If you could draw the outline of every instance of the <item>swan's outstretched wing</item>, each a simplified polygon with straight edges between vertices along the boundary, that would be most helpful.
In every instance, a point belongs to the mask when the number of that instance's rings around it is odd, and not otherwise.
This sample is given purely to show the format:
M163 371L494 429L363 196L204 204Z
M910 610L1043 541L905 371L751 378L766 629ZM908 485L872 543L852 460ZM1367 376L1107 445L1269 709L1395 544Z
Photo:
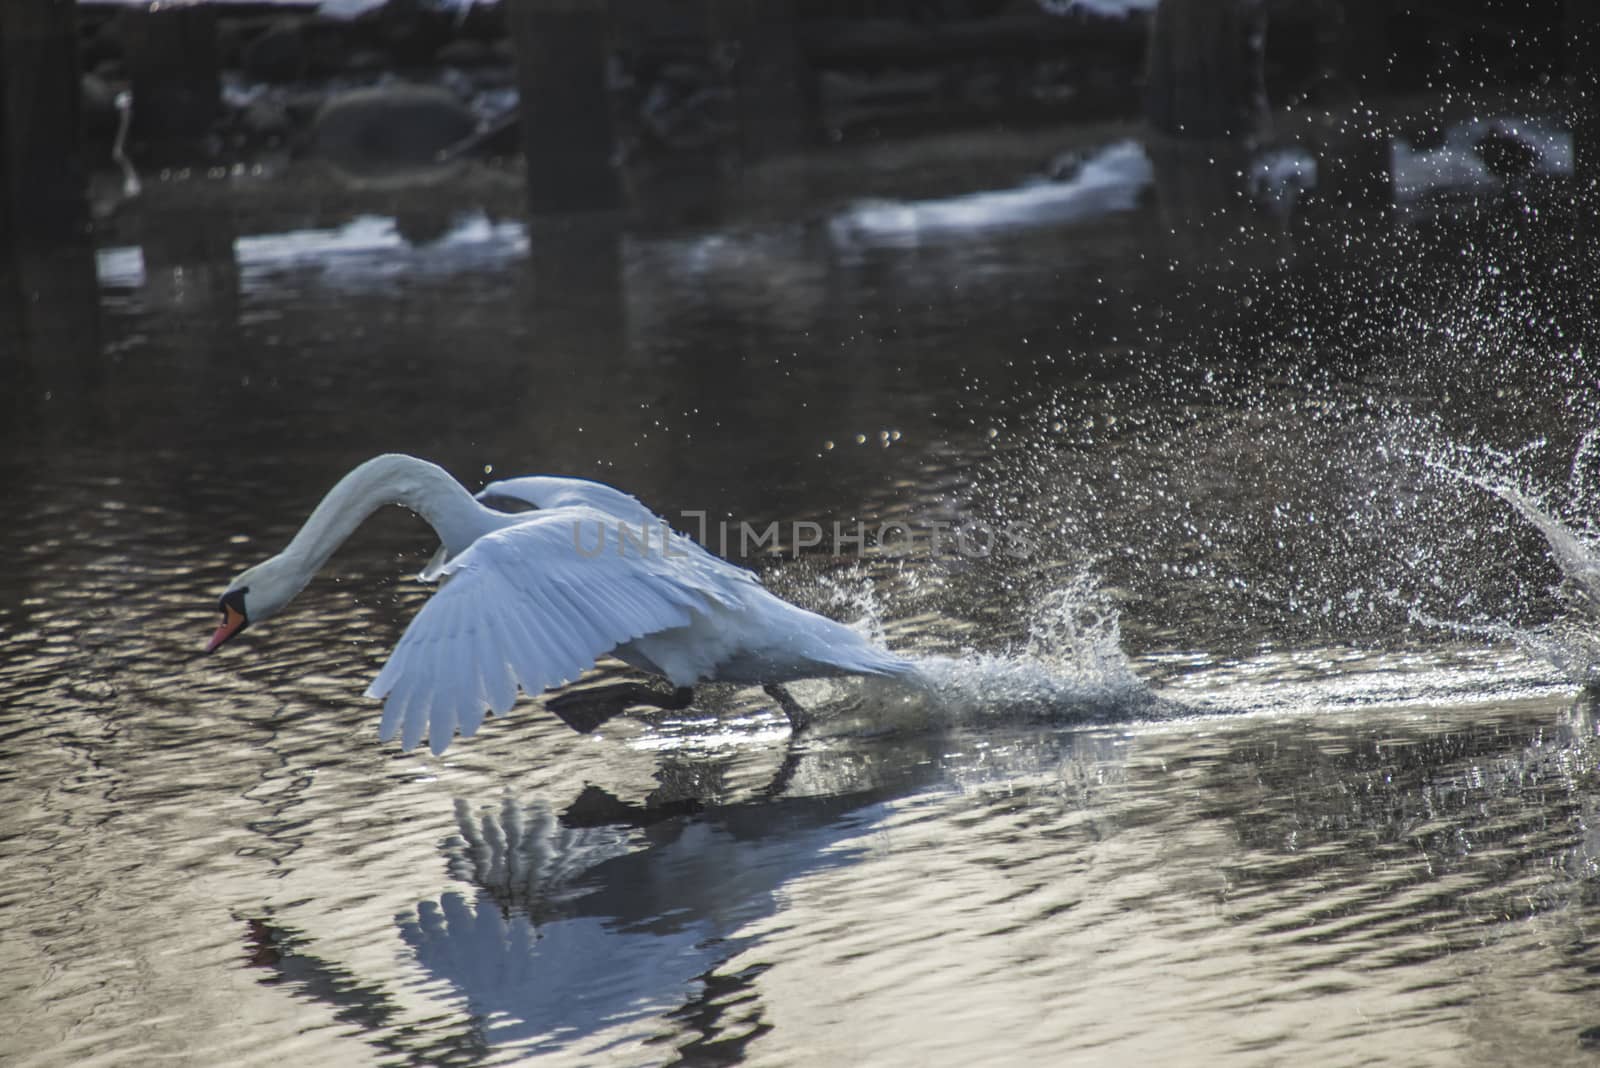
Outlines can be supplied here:
M612 538L596 548L609 517L586 507L536 512L526 521L482 537L443 568L449 579L418 613L366 694L386 698L380 735L386 742L398 732L407 751L426 735L435 754L444 751L458 727L468 737L477 731L486 710L504 714L515 702L518 687L531 695L576 678L602 655L635 638L691 623L691 615L719 604L734 607L738 577L721 575L685 553L663 552L658 540L644 550L619 548Z
M566 507L589 507L630 524L658 528L665 522L632 495L605 484L577 478L554 476L524 476L491 482L475 495L481 501L497 497L513 499L545 510Z
M666 522L633 496L606 484L578 478L558 476L522 476L492 482L475 495L478 500L487 502L497 498L511 499L544 510L572 507L592 508L626 525L631 535L647 530L653 538L669 528ZM443 577L449 558L442 545L417 577L422 581L431 582Z
M614 518L611 528L617 539L644 540L659 545L663 536L669 537L675 553L681 553L687 567L697 572L703 580L715 582L735 581L760 586L760 580L753 572L715 556L692 539L673 531L667 521L652 512L633 496L608 485L583 479L554 476L525 476L492 482L477 494L479 501L497 497L521 501L541 509L580 507L592 508Z

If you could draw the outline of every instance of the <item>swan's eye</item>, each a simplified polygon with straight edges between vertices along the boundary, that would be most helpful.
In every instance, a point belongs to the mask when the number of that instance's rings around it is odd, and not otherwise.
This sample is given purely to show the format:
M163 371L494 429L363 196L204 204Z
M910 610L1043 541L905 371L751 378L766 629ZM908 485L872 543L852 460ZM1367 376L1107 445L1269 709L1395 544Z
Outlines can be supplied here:
M231 609L241 617L249 618L245 606L245 596L248 592L249 587L243 587L226 593L219 599L218 610L225 614Z

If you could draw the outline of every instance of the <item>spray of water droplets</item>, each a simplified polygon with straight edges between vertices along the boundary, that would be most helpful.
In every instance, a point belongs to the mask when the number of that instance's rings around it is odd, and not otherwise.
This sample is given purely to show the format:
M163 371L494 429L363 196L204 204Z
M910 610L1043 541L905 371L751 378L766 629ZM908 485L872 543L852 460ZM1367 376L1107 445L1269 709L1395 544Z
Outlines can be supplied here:
M1413 604L1410 613L1419 623L1439 630L1513 644L1550 663L1569 680L1589 684L1600 682L1600 531L1592 517L1595 500L1594 466L1600 443L1600 429L1591 429L1578 440L1561 492L1541 488L1537 461L1549 450L1547 441L1539 438L1510 451L1447 441L1434 444L1418 457L1430 471L1508 506L1509 514L1541 538L1543 551L1558 574L1546 590L1544 618L1525 623L1512 617L1506 606L1482 606L1463 600L1457 607L1477 610L1464 618L1440 616Z

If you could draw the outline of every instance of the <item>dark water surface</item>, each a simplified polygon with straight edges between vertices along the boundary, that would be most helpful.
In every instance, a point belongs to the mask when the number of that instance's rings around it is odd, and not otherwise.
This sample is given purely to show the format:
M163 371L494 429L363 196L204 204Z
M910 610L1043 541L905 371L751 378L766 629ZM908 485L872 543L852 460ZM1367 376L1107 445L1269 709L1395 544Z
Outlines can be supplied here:
M977 144L992 164L872 179L870 203L817 191L791 206L746 191L736 208L667 224L524 224L513 192L464 184L274 202L270 183L190 177L125 208L95 248L17 257L5 329L0 606L0 1060L26 1065L279 1063L864 1064L1083 1063L1560 1064L1600 1057L1597 733L1584 609L1533 526L1480 483L1516 484L1591 547L1588 445L1599 386L1582 344L1594 282L1570 199L1559 186L1425 191L1376 221L1183 200L1124 131L1105 131L1064 184L1027 184L1063 142ZM279 548L339 474L387 449L432 457L471 484L536 471L602 478L671 516L686 508L738 521L1021 523L1034 544L1026 559L812 551L760 561L771 585L803 604L880 629L895 649L926 658L925 691L848 681L797 686L821 723L797 740L761 691L708 687L687 713L638 713L579 736L530 699L438 758L376 742L377 706L359 695L428 590L412 579L435 541L398 509L369 521L290 611L208 658L199 653L227 578Z

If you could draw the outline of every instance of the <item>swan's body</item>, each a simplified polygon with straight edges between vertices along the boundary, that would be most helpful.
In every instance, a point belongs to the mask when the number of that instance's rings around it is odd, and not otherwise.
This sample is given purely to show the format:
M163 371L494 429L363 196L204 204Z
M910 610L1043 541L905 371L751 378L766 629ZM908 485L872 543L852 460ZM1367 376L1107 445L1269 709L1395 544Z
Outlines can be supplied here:
M380 736L386 742L398 733L406 750L427 736L434 753L443 752L457 729L471 737L487 712L506 713L520 690L533 694L575 679L605 653L684 688L702 681L771 684L802 678L857 674L904 675L912 664L880 648L846 626L789 604L768 592L751 572L715 557L668 526L635 499L612 488L583 480L539 477L495 482L481 496L515 498L538 506L536 511L512 514L487 507L436 465L408 456L387 454L354 468L330 491L282 553L239 575L221 597L224 620L207 649L215 649L247 625L281 611L367 515L386 504L401 504L429 521L442 540L441 552L423 576L441 578L440 588L415 617L366 694L385 699Z

